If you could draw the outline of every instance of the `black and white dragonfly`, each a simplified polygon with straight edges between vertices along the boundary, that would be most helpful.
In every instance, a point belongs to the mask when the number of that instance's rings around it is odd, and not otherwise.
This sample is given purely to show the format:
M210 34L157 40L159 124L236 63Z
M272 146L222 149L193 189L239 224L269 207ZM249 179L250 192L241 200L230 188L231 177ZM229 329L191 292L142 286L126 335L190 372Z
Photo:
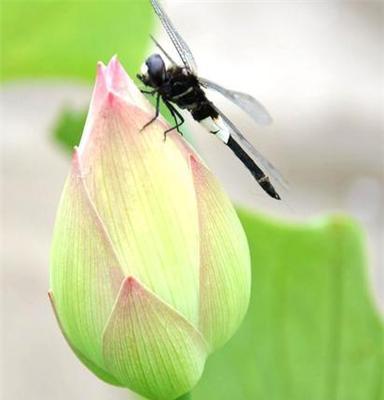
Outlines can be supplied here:
M141 69L141 73L136 76L151 90L142 90L142 92L156 96L156 115L143 128L152 123L159 115L160 98L164 103L175 120L175 125L164 133L174 129L181 133L179 129L184 122L183 117L175 106L189 111L194 119L206 128L210 133L214 134L224 143L228 146L249 171L265 192L274 199L281 199L271 182L270 177L279 184L285 183L277 171L248 141L230 119L213 104L206 96L204 89L211 89L218 92L234 103L251 116L257 124L265 125L271 123L271 118L263 105L250 95L240 92L229 90L197 75L197 69L195 60L190 49L184 40L176 30L169 18L157 0L151 0L153 8L182 60L182 65L177 64L152 36L153 41L170 63L167 67L162 56L158 54L154 54L147 58Z

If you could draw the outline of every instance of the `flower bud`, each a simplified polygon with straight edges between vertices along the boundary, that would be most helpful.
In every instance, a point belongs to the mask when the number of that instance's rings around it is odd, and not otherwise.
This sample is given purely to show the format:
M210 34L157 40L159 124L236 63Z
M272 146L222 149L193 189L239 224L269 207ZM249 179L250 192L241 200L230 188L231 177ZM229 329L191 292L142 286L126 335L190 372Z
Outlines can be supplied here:
M141 131L142 127L153 117L154 110L129 78L117 60L113 58L106 67L100 63L90 109L80 145L74 152L71 169L60 202L54 232L51 262L51 300L62 331L74 352L87 367L108 383L126 387L152 400L171 400L191 390L201 376L207 356L228 340L238 327L248 306L250 291L250 267L249 252L245 235L234 208L212 174L177 132L171 131L164 142L163 132L170 127L160 118Z

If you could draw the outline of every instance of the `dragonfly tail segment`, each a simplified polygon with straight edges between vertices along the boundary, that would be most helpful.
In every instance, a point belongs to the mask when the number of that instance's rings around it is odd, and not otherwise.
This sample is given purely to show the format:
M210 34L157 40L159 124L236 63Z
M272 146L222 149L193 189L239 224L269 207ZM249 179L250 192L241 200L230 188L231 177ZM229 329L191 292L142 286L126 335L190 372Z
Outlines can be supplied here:
M271 197L277 200L281 199L271 182L269 178L237 141L237 137L233 134L235 127L228 119L223 120L223 113L219 114L216 110L216 108L212 108L211 110L212 115L203 119L200 119L200 115L196 114L192 114L195 119L209 132L219 138L223 143L227 145L236 156L250 172L262 189ZM237 135L239 135L238 131Z
M256 164L253 160L243 149L232 136L230 136L226 144L250 172L257 182L268 195L273 198L277 200L281 199L279 195L271 183L269 179L264 173Z

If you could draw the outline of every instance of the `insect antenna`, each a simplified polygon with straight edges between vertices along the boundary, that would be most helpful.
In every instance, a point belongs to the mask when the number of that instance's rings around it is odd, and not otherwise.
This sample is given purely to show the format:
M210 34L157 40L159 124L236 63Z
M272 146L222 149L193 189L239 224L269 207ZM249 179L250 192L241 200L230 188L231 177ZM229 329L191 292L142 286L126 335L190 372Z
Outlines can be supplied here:
M176 65L176 63L172 58L165 50L155 38L151 35L150 36L152 40L155 44L167 58L172 64Z

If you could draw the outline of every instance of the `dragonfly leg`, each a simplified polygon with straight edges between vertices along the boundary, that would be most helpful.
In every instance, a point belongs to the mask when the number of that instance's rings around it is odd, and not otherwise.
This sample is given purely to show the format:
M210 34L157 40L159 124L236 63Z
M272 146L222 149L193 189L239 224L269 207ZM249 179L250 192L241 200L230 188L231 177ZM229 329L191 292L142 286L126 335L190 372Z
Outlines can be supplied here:
M166 105L175 121L175 126L172 127L164 131L164 140L165 142L167 133L175 129L183 136L183 134L180 130L179 128L183 125L185 121L183 117L173 105L167 101L164 101L165 105ZM178 117L179 121L177 119Z
M151 124L158 118L160 111L160 94L157 94L156 101L156 109L155 116L143 126L140 130L141 133L146 127L147 127Z
M156 93L156 90L150 90L140 89L140 92L144 94L148 94L153 95Z

